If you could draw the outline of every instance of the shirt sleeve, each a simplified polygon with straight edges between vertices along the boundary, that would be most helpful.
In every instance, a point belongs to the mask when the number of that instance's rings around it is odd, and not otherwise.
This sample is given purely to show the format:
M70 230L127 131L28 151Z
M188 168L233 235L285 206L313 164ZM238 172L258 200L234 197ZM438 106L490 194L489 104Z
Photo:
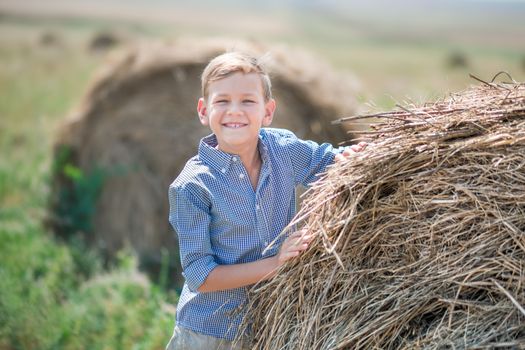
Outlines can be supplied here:
M300 140L296 135L289 131L285 136L286 141L285 142L291 159L296 185L299 184L306 186L318 179L320 174L326 171L326 168L334 162L334 158L336 154L342 152L343 148L334 148L331 144L327 143L319 144L310 140Z
M200 199L196 193L184 187L176 187L172 185L169 189L169 197L170 207L169 220L178 235L178 239L183 275L189 288L192 292L196 292L203 283L211 271L218 265L215 261L210 241L209 228L211 219L208 205Z

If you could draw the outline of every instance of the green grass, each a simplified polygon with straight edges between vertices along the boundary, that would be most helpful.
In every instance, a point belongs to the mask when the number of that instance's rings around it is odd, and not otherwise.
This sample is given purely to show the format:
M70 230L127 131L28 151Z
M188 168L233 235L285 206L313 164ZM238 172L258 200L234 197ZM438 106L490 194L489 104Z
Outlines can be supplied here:
M162 349L169 338L173 322L173 310L166 305L168 301L175 302L174 296L154 286L143 276L137 273L136 264L119 264L109 271L103 270L98 263L101 259L94 254L87 257L85 251L74 251L80 248L60 244L49 238L39 225L26 224L15 229L3 226L0 232L2 263L0 270L0 349ZM85 263L89 263L91 271L87 276L79 268L80 264L73 257L82 254Z

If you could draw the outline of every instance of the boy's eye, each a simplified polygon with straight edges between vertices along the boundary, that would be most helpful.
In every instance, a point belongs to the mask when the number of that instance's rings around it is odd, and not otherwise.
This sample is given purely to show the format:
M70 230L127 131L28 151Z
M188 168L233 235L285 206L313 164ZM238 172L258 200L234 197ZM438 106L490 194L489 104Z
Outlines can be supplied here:
M227 103L228 101L229 100L221 99L220 100L216 100L215 103L224 104L222 103Z
M245 103L255 103L255 101L250 99L246 99L242 101Z

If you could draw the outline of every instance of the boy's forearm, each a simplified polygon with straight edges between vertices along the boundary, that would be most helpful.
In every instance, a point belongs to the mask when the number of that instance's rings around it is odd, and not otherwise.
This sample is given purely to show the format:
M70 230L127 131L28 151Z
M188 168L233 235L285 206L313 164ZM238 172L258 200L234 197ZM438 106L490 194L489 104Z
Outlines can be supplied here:
M262 280L268 279L274 275L276 270L279 266L277 256L276 256L248 263L229 265L220 265L212 270L204 282L199 288L199 292L211 292L237 288L252 285Z

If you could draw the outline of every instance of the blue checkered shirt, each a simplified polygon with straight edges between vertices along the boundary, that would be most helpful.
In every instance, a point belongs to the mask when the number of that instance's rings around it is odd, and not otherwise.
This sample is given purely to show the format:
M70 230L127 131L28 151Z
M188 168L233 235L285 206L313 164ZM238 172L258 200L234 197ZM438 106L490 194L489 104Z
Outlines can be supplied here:
M299 140L292 132L281 129L264 128L260 130L258 146L262 161L261 171L256 190L254 190L245 168L237 155L226 153L216 149L217 141L213 134L202 139L199 145L198 154L189 160L182 171L169 188L170 213L169 220L178 235L180 255L185 281L177 307L177 325L210 336L232 340L235 336L243 315L236 310L246 299L247 287L215 292L201 293L197 290L217 265L245 263L272 256L277 253L280 245L279 241L269 249L264 250L285 228L295 213L295 187L300 184L306 186L310 183L333 162L335 153L341 152L327 143L320 145L312 141Z

